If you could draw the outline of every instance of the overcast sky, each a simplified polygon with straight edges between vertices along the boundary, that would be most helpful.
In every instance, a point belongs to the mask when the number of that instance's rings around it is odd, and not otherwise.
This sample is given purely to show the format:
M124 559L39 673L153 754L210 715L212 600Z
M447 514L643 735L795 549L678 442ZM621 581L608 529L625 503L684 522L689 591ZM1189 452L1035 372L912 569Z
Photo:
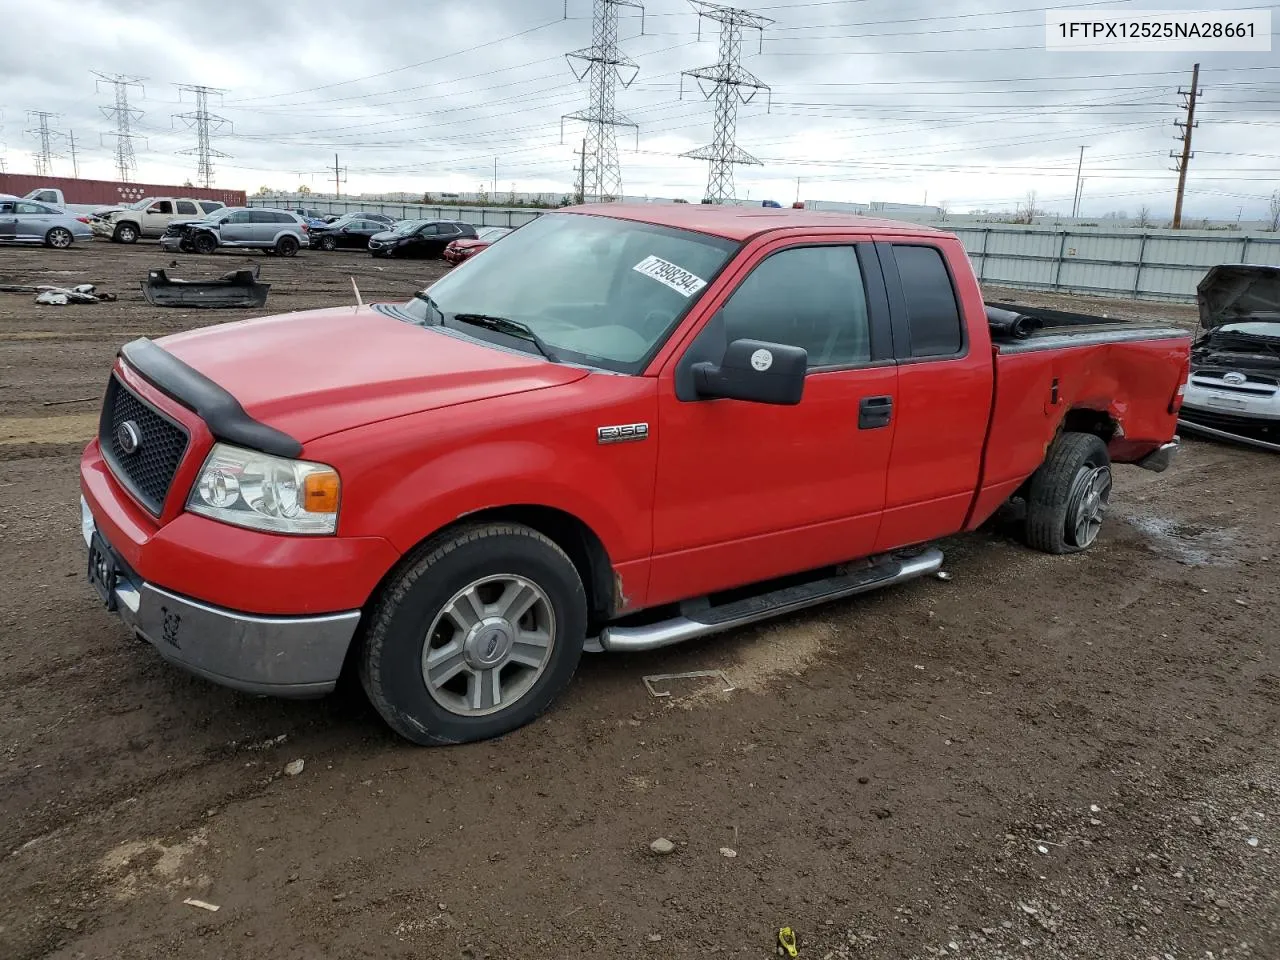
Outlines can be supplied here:
M215 133L217 187L332 190L333 153L348 173L342 192L474 190L492 180L495 156L499 191L570 191L581 127L569 122L561 143L561 115L586 108L588 91L571 73L563 53L591 44L591 0L557 0L379 0L375 3L299 0L4 0L5 54L0 59L0 143L9 173L35 172L27 110L57 111L54 129L75 132L82 176L115 180L109 121L98 108L112 104L110 87L95 88L94 70L145 77L130 101L145 114L135 125L139 182L176 182L195 177L195 158L177 152L195 145L195 134L171 116L194 106L179 101L176 83L198 83L227 89L210 107L232 124ZM1045 209L1069 212L1080 145L1085 151L1083 212L1091 216L1148 206L1155 217L1169 217L1176 179L1169 156L1193 61L1201 62L1201 102L1185 215L1260 219L1280 181L1280 55L1273 53L1081 53L1044 50L1045 8L1203 9L1206 4L1172 0L1099 4L915 0L762 1L748 7L777 21L764 33L763 52L750 32L743 46L743 66L772 87L772 108L763 95L739 111L737 143L764 163L736 168L738 196L787 202L803 199L948 203L952 211L1012 207L1032 189ZM621 19L621 49L641 67L634 85L617 93L617 107L639 124L639 142L625 129L617 134L626 193L701 199L707 164L678 156L711 140L713 107L687 79L680 99L680 71L716 62L717 25L699 21L686 0L650 0L642 33L637 15ZM1255 9L1241 0L1222 0L1212 9ZM70 157L52 161L55 175L71 175Z

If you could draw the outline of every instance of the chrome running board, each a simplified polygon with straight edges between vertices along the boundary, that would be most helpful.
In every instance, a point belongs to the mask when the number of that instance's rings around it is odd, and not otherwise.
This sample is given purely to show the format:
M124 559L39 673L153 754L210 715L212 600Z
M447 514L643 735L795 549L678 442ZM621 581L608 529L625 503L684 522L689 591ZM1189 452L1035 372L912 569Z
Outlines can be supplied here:
M937 548L930 548L919 554L904 558L887 558L865 569L804 584L780 588L760 595L721 605L712 606L704 600L681 604L681 615L657 623L640 626L612 626L604 628L599 637L587 640L586 650L593 652L629 652L650 650L729 630L831 601L879 589L935 572L942 566L943 554Z

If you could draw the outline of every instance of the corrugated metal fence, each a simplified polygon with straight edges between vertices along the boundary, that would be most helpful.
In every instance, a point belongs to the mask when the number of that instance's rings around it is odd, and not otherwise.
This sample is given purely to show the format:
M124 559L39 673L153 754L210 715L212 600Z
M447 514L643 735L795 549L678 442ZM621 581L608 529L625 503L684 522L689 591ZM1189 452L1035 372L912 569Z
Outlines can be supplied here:
M928 224L956 234L964 245L979 279L984 283L1053 291L1074 292L1143 299L1193 301L1198 283L1210 266L1226 263L1247 263L1280 266L1280 234L1238 231L1092 228L1076 226L951 223ZM447 206L301 198L251 198L250 205L294 209L300 206L328 213L362 212L377 213L399 219L461 219L479 226L520 226L549 211L536 209Z

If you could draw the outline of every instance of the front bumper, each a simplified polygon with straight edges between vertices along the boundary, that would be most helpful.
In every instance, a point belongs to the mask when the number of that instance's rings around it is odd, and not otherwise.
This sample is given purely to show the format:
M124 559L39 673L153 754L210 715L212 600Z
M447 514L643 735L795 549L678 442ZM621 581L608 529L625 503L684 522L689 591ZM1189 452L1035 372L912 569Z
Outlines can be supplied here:
M168 252L181 252L182 237L178 237L165 235L160 238L159 244L162 249Z
M150 643L163 658L188 671L225 686L250 693L292 697L324 695L334 688L359 620L359 610L308 616L271 616L242 613L176 594L145 581L120 562L111 595L117 612L131 632ZM81 497L82 532L88 549L97 528L87 501Z
M1179 425L1181 429L1204 436L1235 442L1280 453L1280 393L1263 394L1241 389L1234 390L1218 389L1190 383L1186 389L1179 417Z

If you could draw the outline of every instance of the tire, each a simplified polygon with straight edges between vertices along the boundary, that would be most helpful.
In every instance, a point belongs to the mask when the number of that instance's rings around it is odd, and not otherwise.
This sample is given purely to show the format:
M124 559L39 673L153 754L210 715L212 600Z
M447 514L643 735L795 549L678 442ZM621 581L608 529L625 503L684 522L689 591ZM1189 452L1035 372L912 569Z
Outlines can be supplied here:
M297 239L290 235L286 235L279 238L275 246L275 251L279 256L289 258L296 256L299 250L300 245Z
M1105 442L1094 434L1067 432L1060 435L1050 447L1044 462L1032 476L1028 490L1025 540L1033 549L1052 554L1065 554L1083 551L1093 545L1100 529L1112 486L1110 460Z
M191 242L194 251L198 254L205 255L209 255L214 253L218 246L217 240L212 236L206 233L200 233Z
M125 222L118 225L115 229L113 236L113 240L120 243L129 244L136 243L139 237L139 230L134 224Z
M330 236L322 236L318 242L318 248L323 251L330 252L336 249L337 244L334 238Z
M45 244L50 247L56 249L66 249L71 247L74 241L74 236L70 231L63 227L53 227L47 233L45 239Z
M586 593L574 563L552 540L530 528L513 523L456 527L424 543L384 585L371 606L358 659L360 680L373 706L395 732L420 745L456 744L497 737L531 722L551 704L572 678L582 653L587 623ZM508 596L521 611L513 621L499 617L500 602ZM428 683L427 654L434 658L435 682ZM500 695L495 703L489 679L497 676ZM477 616L472 597L482 605Z

